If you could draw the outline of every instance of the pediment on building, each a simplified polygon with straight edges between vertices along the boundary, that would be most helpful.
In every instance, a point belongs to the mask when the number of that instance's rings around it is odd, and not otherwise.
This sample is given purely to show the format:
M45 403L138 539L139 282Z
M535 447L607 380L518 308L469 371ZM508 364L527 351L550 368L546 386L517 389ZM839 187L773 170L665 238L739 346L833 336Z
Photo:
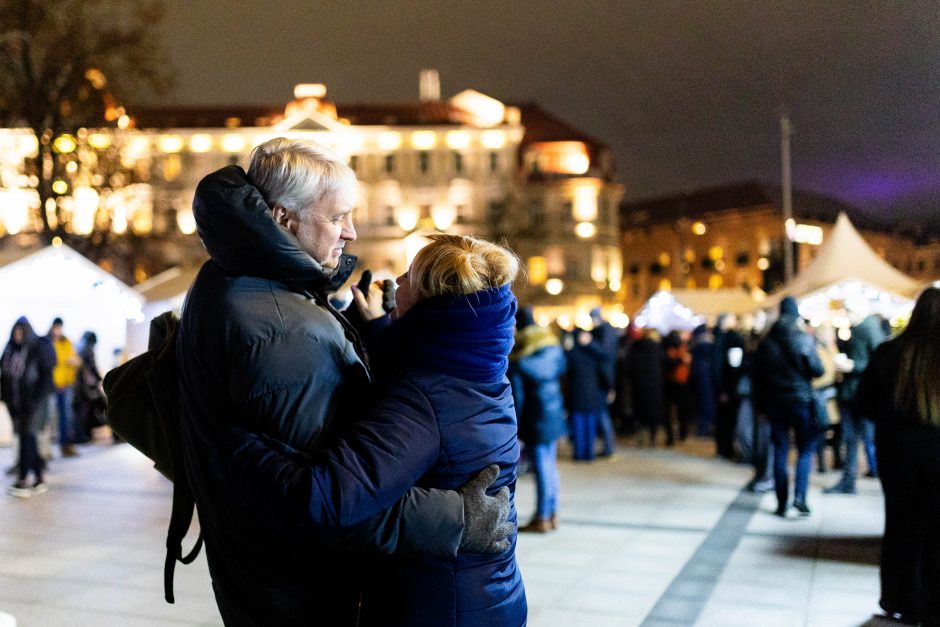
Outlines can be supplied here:
M299 110L286 117L272 127L277 132L300 131L324 131L333 132L346 130L349 128L335 119L317 110L313 107L304 107Z

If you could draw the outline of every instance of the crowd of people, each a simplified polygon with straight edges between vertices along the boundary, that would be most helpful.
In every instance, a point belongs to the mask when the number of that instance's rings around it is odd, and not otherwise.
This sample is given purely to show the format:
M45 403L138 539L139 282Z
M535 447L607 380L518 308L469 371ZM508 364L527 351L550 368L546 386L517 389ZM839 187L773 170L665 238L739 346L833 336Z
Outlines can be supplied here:
M77 348L63 333L64 320L56 316L46 336L38 336L27 318L21 316L14 325L0 359L0 398L5 404L13 424L13 430L19 441L17 462L7 470L7 474L16 475L16 480L8 490L9 494L23 498L46 492L48 488L44 476L51 447L39 441L51 426L62 457L76 457L79 453L75 445L90 442L93 429L105 425L105 397L101 387L102 378L95 359L96 334L91 331L85 332Z
M214 594L226 625L301 624L313 613L332 617L335 624L481 624L524 625L527 613L525 590L515 559L516 532L549 533L558 528L560 503L559 442L567 438L576 464L616 455L617 432L643 447L673 446L692 437L711 440L718 458L755 465L751 490L776 492L778 516L809 516L808 479L815 457L818 471L843 470L826 493L854 494L862 443L868 476L881 477L886 499L881 605L892 616L938 625L940 606L933 592L940 581L940 503L932 488L940 478L940 335L940 289L927 289L917 302L907 330L891 341L883 318L856 310L849 338L839 339L831 327L809 328L792 298L783 298L775 321L764 334L741 328L735 315L720 315L713 325L667 332L631 326L621 334L594 309L590 326L569 330L537 324L532 307L518 305L511 289L521 262L507 248L469 236L433 235L396 284L360 280L347 311L340 313L331 300L356 267L343 248L357 237L351 216L357 182L350 168L329 151L277 137L255 148L248 171L231 165L205 177L197 189L193 215L209 255L188 296L174 344L184 478L198 507ZM94 356L95 334L86 332L77 351L66 337L59 317L43 337L23 317L14 326L0 362L0 397L9 409L20 444L11 495L27 497L47 490L38 437L55 415L61 455L70 457L103 421L104 397ZM520 455L535 477L536 508L526 524L516 525L515 488ZM792 439L798 450L792 497L788 464Z

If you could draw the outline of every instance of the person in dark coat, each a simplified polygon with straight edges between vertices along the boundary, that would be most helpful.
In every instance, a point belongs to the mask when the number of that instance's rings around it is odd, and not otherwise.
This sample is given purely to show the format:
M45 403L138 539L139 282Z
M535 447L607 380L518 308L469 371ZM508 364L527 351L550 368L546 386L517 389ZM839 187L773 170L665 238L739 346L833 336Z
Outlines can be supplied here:
M589 347L605 365L606 373L608 406L605 411L597 415L597 428L603 442L601 456L608 457L614 454L616 443L616 434L611 413L611 407L616 401L616 387L615 383L616 371L616 364L619 348L619 333L608 321L604 319L600 308L595 308L590 311L592 323L591 335L593 340Z
M519 452L511 386L507 378L508 355L512 346L516 303L510 287L518 271L518 259L506 249L473 237L435 234L397 281L396 306L390 315L383 314L381 290L373 283L366 296L357 287L352 290L361 315L371 321L369 353L379 377L378 389L368 415L355 423L332 447L329 454L340 462L333 471L306 467L285 456L265 464L264 484L252 482L245 489L285 494L298 506L285 511L286 516L311 502L311 492L338 490L344 497L330 508L341 518L345 510L367 507L380 494L414 484L427 488L457 489L483 467L498 465L499 477L492 488L514 492ZM520 626L526 624L527 610L524 587L515 557L515 533L504 551L490 555L468 552L445 558L399 557L376 564L373 574L374 585L364 592L360 624L453 627L460 625ZM371 480L371 491L360 496L348 495L342 488L357 479L353 468L342 469L343 460L359 459L364 468L388 466L388 459L396 460L395 472L377 473ZM274 449L242 449L250 468L256 458L275 453ZM510 522L516 524L516 512L511 504ZM357 433L369 434L371 439L350 437Z
M665 355L656 331L652 329L645 329L641 338L633 345L630 356L631 387L633 391L633 408L642 425L646 428L649 439L648 443L650 447L655 446L657 433L664 421L665 409L664 386L665 382L663 370L665 359Z
M940 484L940 376L940 289L928 288L918 297L907 328L901 334L878 347L864 372L857 391L857 401L868 409L868 414L875 422L880 476L885 498L885 523L880 566L881 596L879 603L888 615L907 624L940 626Z
M713 372L714 345L712 336L705 324L696 327L693 331L690 346L690 352L692 357L690 378L689 382L693 393L697 422L697 432L699 436L706 436L713 432L717 410Z
M0 358L0 398L6 405L19 438L19 460L16 466L18 480L7 490L11 495L25 498L47 491L47 486L43 478L44 463L40 456L37 439L49 418L49 400L53 391L52 372L55 362L55 354L50 342L36 336L27 318L20 318L13 326L9 340ZM34 481L28 481L31 473Z
M519 531L543 533L557 528L557 506L560 482L557 464L557 441L565 434L564 403L560 380L567 367L565 353L553 331L535 324L531 307L520 307L516 317L516 342L510 357L509 375L519 427L519 438L524 442L534 467L537 495L536 512L528 524Z
M810 515L810 510L806 500L810 470L818 432L812 411L814 401L812 379L823 374L824 370L816 349L815 339L799 327L799 312L795 299L786 296L780 304L780 315L758 347L754 359L752 387L752 398L756 410L768 416L771 422L774 462L774 478L778 505L775 513L783 518L787 514L789 492L787 468L791 430L795 433L798 453L793 505L801 515Z
M845 448L845 459L842 476L838 482L825 490L826 493L855 494L856 490L855 484L858 472L859 443L861 439L867 458L869 476L876 477L878 472L874 434L874 423L867 416L867 407L856 402L856 392L862 376L877 346L886 339L879 316L869 314L851 328L851 335L846 346L845 353L848 361L836 362L837 368L842 374L842 381L838 389L838 403L841 422L841 430L842 442Z
M581 461L589 461L595 458L595 436L598 422L601 418L601 414L608 411L608 392L611 388L610 371L602 352L592 345L594 341L589 331L582 329L575 329L571 346L567 351L567 388L566 401L569 412L570 430L573 442L573 459Z
M735 459L734 438L740 401L737 390L740 379L743 373L742 369L744 346L744 339L736 329L737 321L736 316L724 314L718 317L714 334L713 363L713 381L715 385L716 410L714 435L717 455L730 460Z
M666 442L667 446L674 446L677 434L680 441L686 441L689 432L691 413L691 402L688 383L690 374L691 356L686 340L679 330L671 330L663 340L662 344L664 351L664 395L666 407L665 412Z
M97 336L93 331L88 331L83 334L78 355L81 361L75 383L73 417L76 436L78 440L88 442L91 438L92 430L105 424L104 413L106 409L106 400L101 386L102 378L96 362L95 349L97 342Z
M248 173L233 165L206 176L197 187L193 208L198 230L211 258L200 270L183 309L176 345L186 474L196 501L213 588L223 620L227 625L305 625L316 619L332 625L355 624L365 570L359 560L339 547L372 552L412 551L452 557L462 545L500 551L509 533L500 527L508 514L508 494L487 496L481 483L469 482L462 491L417 488L375 491L375 483L385 477L401 478L397 450L374 465L355 457L324 457L331 431L347 426L369 397L371 377L357 333L326 300L351 274L356 259L343 254L344 245L356 237L351 218L356 182L353 172L333 153L317 146L276 138L254 148ZM345 482L310 498L305 525L270 513L287 506L285 495L269 492L251 501L246 487L264 472L263 459L245 467L236 452L247 447L243 439L260 435L275 438L300 455L318 454L316 465L345 469ZM352 436L374 442L373 434L358 432Z

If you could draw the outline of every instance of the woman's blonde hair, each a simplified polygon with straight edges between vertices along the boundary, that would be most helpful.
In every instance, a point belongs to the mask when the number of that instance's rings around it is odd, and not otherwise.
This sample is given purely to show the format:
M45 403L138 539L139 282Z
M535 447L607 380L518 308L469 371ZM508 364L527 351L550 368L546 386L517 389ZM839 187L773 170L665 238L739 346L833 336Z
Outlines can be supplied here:
M470 236L436 234L428 236L431 242L417 253L408 271L409 284L416 297L420 299L442 295L458 295L469 294L489 288L496 288L512 283L519 272L520 266L518 257L507 248Z

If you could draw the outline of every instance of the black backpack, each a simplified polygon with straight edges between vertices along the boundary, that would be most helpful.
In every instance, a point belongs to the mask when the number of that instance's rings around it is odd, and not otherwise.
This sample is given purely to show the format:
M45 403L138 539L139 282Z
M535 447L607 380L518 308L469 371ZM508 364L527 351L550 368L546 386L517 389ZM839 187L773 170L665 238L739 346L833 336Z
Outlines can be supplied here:
M182 542L191 524L195 508L194 497L185 473L180 420L181 410L179 395L175 349L179 321L174 312L165 312L151 322L148 351L111 370L105 377L103 383L108 402L106 414L108 423L117 435L152 460L157 470L174 483L172 509L166 541L167 553L164 568L164 582L165 598L168 603L174 603L173 578L176 562L191 563L197 556L203 543L201 531L192 550L184 556L182 550Z

